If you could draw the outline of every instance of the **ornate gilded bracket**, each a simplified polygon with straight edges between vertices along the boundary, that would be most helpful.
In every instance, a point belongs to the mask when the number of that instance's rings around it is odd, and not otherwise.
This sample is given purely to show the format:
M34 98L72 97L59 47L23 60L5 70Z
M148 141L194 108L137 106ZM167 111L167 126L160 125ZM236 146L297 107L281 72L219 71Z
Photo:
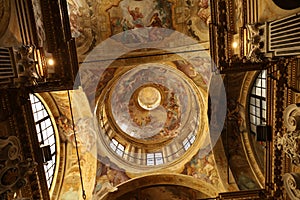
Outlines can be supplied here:
M18 77L19 77L15 82L25 86L37 85L37 79L39 79L40 78L36 71L35 65L35 61L30 57L32 53L33 50L31 46L22 45L18 50L18 54L20 58L17 61L17 67Z
M244 47L244 52L245 50L247 54L246 58L252 62L254 63L256 62L258 63L263 61L264 59L264 55L263 51L262 51L265 45L264 42L264 34L266 31L263 25L261 28L259 24L247 24L246 27L247 32L247 36L246 40L247 42L243 45L249 47Z

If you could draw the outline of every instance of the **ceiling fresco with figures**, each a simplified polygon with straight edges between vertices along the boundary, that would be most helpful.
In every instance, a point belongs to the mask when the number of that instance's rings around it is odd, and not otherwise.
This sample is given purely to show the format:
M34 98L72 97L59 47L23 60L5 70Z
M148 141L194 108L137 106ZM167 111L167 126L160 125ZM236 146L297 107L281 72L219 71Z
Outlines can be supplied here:
M77 49L81 62L85 55L89 52L98 44L111 36L127 30L130 30L143 27L144 28L154 27L154 28L145 33L148 39L153 40L157 40L157 34L160 30L156 28L165 28L179 31L189 36L194 38L200 42L208 42L209 36L209 29L208 25L210 20L210 4L208 0L187 1L183 0L171 0L167 1L159 0L116 0L112 1L104 0L105 1L96 0L98 1L68 0L68 3L72 36L76 38ZM124 34L124 39L131 41L140 40L137 36Z
M111 26L111 30L113 35L118 33L124 31L135 28L148 27L172 28L172 3L165 1L161 0L157 1L149 0L137 1L125 0L121 1L117 7L113 7L109 10L109 14ZM151 37L155 37L155 32L151 33Z

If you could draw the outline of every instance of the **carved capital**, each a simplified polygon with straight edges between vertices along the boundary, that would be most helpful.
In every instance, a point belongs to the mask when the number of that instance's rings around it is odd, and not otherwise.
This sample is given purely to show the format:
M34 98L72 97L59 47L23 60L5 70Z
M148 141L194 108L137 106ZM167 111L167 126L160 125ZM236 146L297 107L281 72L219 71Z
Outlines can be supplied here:
M300 200L300 174L296 173L286 173L283 177L284 185L286 192L290 199L295 200Z

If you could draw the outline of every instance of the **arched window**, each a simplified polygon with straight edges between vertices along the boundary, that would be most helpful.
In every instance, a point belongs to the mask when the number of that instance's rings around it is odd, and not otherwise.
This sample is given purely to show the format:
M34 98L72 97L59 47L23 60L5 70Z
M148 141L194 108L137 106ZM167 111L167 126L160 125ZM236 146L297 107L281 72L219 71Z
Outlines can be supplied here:
M162 152L159 152L155 153L147 153L147 159L146 163L147 162L146 164L149 166L158 165L160 165L164 163L163 156Z
M113 138L110 143L110 146L113 150L115 152L120 156L123 157L124 153L125 147L121 144L115 139Z
M196 137L195 136L192 132L191 134L189 134L187 138L184 139L183 144L184 149L187 150L191 147L194 142Z
M250 124L250 132L256 134L256 126L259 125L265 125L266 121L266 69L259 74L254 83L250 94L249 114Z
M48 112L45 107L41 100L35 95L34 94L30 94L30 99L34 117L34 122L35 120L37 134L39 143L41 147L49 145L50 149L51 159L48 161L44 163L44 167L48 188L50 189L52 182L55 170L56 162L56 141L55 134L52 122Z

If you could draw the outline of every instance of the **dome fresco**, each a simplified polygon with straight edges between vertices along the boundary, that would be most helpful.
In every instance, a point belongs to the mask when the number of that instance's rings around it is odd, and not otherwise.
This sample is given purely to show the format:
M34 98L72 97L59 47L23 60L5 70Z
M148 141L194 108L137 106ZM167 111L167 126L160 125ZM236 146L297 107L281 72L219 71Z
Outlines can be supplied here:
M110 105L112 113L112 116L116 123L123 132L137 139L149 140L158 134L165 137L176 137L177 133L182 132L182 127L195 115L199 112L199 108L197 104L197 99L193 87L173 69L163 64L152 63L141 65L130 70L124 74L116 81L117 83L112 87L110 97ZM157 96L161 98L160 103L154 109L150 110L144 109L139 99L144 99L140 96L145 94L145 89L147 89L153 93L155 91ZM147 94L153 97L155 94ZM196 125L192 128L197 128L197 123Z
M129 44L120 40L125 33L118 34L98 45L90 52L79 69L80 82L89 102L91 110L95 114L97 130L97 158L100 162L107 163L99 158L108 159L119 167L125 170L128 176L136 177L141 174L164 170L171 170L178 173L182 171L185 163L192 159L196 154L200 156L204 153L197 151L210 144L215 144L220 133L220 129L224 119L216 120L216 116L211 116L213 128L209 127L207 108L209 95L214 105L213 109L219 109L219 118L225 117L225 107L217 103L225 99L222 79L220 75L212 73L211 59L205 46L179 32L161 28L161 32L168 32L169 36L156 41L141 41ZM149 29L130 29L130 33L138 35Z
M163 166L167 166L178 159L185 159L184 156L189 148L193 146L193 149L197 150L196 146L201 145L207 136L207 121L205 105L207 100L207 95L205 90L200 90L190 77L177 68L172 61L168 63L150 63L142 64L132 67L115 69L114 76L110 81L102 90L97 102L96 111L99 124L99 137L102 144L100 151L106 155L112 160L122 166L122 162L128 173L132 173L135 168L142 169L149 166L160 168Z

